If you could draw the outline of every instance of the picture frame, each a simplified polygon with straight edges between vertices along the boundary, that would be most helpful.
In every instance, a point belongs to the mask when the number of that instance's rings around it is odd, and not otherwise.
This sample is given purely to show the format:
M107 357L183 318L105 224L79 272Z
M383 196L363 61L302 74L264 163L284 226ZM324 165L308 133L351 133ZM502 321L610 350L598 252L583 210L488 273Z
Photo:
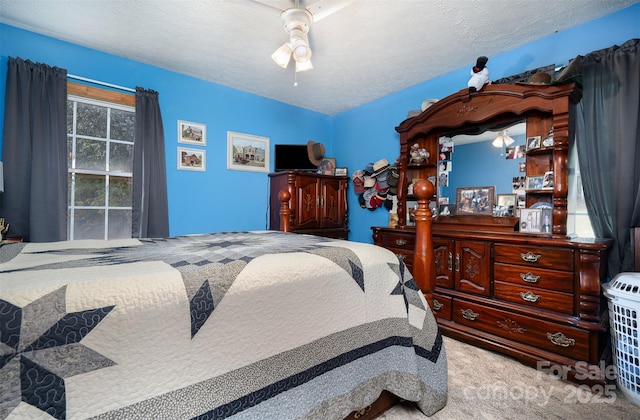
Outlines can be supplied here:
M554 176L553 171L546 171L543 177L542 188L543 189L553 189L554 183Z
M481 187L465 187L456 189L456 214L467 214L492 216L495 200L495 186L483 186Z
M338 176L347 176L348 174L348 169L346 168L335 168L335 175Z
M207 137L206 132L206 125L204 124L187 121L179 120L177 126L178 132L178 143L188 144L202 146L206 146Z
M527 176L526 179L526 185L525 183L526 190L537 190L542 189L544 179L544 175L538 175L534 176Z
M227 170L235 170L255 172L269 172L270 162L270 157L269 138L260 136L228 131L227 134Z
M417 209L418 205L417 201L412 200L406 202L406 225L409 226L414 226L415 224L415 213Z
M451 216L455 215L456 208L456 204L440 204L439 207L439 211L438 215L441 216Z
M179 170L202 171L206 171L206 151L202 149L187 148L183 147L177 147L177 169Z
M552 212L553 210L549 208L545 208L541 209L541 233L552 233L553 225L552 219L553 215Z
M542 213L542 209L522 208L520 211L519 228L520 232L533 233L541 233L542 231L541 219Z
M526 140L526 150L527 152L531 150L537 149L541 147L541 136L531 136L533 137L528 137Z
M516 207L517 199L517 194L498 194L497 197L497 205L499 206L503 206L507 208L511 206L514 208Z
M321 173L324 175L328 175L333 176L335 175L336 163L336 159L334 158L329 158L325 157L322 161L320 167Z

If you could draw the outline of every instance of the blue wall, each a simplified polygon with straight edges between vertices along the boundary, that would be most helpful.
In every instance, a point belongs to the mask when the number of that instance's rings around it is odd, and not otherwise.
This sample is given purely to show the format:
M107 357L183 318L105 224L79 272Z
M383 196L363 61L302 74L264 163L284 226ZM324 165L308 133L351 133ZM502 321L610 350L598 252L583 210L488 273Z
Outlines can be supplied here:
M325 144L328 155L333 156L331 133L331 117L201 80L64 42L6 25L0 25L1 44L0 50L0 112L4 115L4 97L8 57L17 57L64 68L71 74L132 88L138 86L158 91L164 124L170 227L170 235L232 230L255 230L268 228L268 177L266 173L226 170L227 130L270 138L271 157L274 144L306 144L309 139ZM206 172L198 172L177 170L177 120L184 120L207 124Z
M340 167L348 167L350 173L382 158L392 161L398 156L399 137L394 128L406 117L409 110L419 109L423 99L442 98L465 87L475 57L469 57L469 67L463 68L332 117L302 109L247 93L47 37L0 23L0 113L4 116L4 97L8 56L17 57L64 68L71 74L129 87L139 86L158 91L164 123L169 204L170 235L218 231L266 229L268 222L268 176L263 173L226 170L226 132L233 131L269 137L273 156L273 145L278 143L303 144L310 139L325 144L327 156L335 156ZM560 65L579 54L584 54L640 36L640 3L626 9L491 58L488 63L491 80L552 63ZM177 119L207 124L207 172L177 171ZM360 208L352 189L349 193L349 208L350 240L371 242L371 226L387 225L389 213L381 208L371 212ZM0 133L5 122L0 119ZM198 92L195 96L183 92Z

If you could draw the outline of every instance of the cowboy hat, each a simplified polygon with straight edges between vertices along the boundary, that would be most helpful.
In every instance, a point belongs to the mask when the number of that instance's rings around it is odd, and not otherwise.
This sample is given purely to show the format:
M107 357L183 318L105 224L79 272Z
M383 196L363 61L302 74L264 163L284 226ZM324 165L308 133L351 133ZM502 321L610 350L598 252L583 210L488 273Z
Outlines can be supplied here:
M317 143L311 140L309 140L307 144L307 150L309 159L312 164L319 166L322 162L322 160L325 154L325 146L321 143Z

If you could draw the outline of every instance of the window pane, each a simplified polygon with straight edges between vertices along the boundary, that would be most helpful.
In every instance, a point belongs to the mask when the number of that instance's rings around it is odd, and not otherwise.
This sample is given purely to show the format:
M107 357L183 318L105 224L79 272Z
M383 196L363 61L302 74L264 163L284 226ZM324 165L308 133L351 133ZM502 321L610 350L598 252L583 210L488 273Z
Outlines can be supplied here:
M68 137L67 146L68 164L68 168L72 168L73 150L73 142L72 137Z
M575 217L575 221L576 227L575 232L578 236L583 237L591 238L595 237L588 215L583 215L577 214Z
M129 173L133 172L133 145L120 143L110 142L110 152L109 171L127 172Z
M134 132L135 114L131 112L115 109L111 109L111 134L110 139L132 141L134 141Z
M67 133L69 134L73 134L73 101L67 101Z
M109 207L132 207L132 178L126 177L120 177L110 176L109 195Z
M105 200L106 176L94 175L76 174L75 193L75 206L105 206Z
M578 213L587 213L587 209L585 199L583 192L582 183L580 173L576 177L577 188L576 193L575 211Z
M132 210L109 210L108 233L108 239L115 239L132 238Z
M107 138L107 108L78 102L77 105L77 121L76 134L81 135L104 138Z
M102 171L106 170L106 142L97 140L77 139L76 146L76 169L98 170Z
M104 210L75 209L74 214L74 239L104 239Z

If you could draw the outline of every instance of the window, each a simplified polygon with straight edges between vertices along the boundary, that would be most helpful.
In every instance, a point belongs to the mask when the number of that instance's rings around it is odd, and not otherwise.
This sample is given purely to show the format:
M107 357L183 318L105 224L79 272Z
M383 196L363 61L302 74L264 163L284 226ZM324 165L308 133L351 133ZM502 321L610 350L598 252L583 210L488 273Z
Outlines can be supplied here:
M70 83L69 82L67 108L68 154L68 239L114 239L131 237L132 207L133 153L135 116L135 97L106 90Z
M584 197L576 147L570 148L569 165L569 169L568 180L569 184L567 228L567 235L575 235L580 237L591 238L595 237L590 221L586 206L585 198Z

